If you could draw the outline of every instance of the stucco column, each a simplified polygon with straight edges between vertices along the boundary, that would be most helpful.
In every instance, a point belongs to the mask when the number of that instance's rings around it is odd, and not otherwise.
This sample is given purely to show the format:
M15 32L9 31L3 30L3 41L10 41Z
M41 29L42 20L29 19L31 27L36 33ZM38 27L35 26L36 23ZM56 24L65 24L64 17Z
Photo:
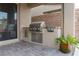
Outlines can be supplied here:
M24 33L23 35L23 29L22 31L23 27L29 27L29 25L31 22L31 20L30 9L27 5L27 4L22 3L24 4L20 3L22 4L17 4L17 14L18 18L17 16L18 21L17 19L18 27L18 36L20 40L24 39L23 37ZM27 38L26 37L26 39L27 39Z
M64 3L64 34L65 36L69 34L75 36L75 15L74 12L75 14L74 7L74 3Z

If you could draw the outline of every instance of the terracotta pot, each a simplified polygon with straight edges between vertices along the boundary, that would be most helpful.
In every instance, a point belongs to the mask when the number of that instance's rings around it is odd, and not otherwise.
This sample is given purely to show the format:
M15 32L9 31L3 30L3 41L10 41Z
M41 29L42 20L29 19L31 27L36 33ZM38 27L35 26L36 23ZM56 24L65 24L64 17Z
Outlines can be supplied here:
M68 44L60 44L60 48L68 49L66 48L68 48Z
M70 52L69 45L67 44L61 43L60 46L59 50L64 53L69 53Z

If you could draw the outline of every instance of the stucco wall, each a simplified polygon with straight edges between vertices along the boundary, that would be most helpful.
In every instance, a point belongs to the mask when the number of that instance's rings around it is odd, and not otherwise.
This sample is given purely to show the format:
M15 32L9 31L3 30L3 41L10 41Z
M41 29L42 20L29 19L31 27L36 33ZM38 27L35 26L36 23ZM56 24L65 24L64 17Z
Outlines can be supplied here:
M79 40L79 9L77 10L75 10L75 32L76 38L78 38Z
M30 8L26 5L28 4L18 4L17 10L18 8L17 14L18 18L17 16L18 21L17 19L18 23L18 38L21 40L26 40L30 37L24 37L24 34L23 27L27 27L28 29L30 22L31 24L31 19ZM28 36L30 36L28 30L27 32Z
M75 15L74 12L75 14L74 7L74 3L64 3L64 34L65 36L69 34L75 36Z

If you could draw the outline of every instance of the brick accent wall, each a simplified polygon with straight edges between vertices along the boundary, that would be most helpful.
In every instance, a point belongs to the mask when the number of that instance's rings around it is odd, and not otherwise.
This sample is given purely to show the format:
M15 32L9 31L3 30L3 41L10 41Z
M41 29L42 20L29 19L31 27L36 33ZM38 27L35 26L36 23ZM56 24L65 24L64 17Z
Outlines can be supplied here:
M46 25L49 26L55 27L59 27L63 28L63 14L61 12L55 13L57 12L54 12L50 14L46 14L37 16L32 17L32 22L45 21ZM63 30L63 29L62 28L62 30Z

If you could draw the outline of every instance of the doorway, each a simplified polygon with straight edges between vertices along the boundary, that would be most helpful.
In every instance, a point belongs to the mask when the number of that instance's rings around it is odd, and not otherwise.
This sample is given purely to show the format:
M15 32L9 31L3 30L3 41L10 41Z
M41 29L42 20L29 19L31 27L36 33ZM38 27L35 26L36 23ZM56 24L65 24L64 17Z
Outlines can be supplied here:
M16 12L17 6L18 5L11 3L4 3L0 4L0 41L2 41L6 40L13 39L17 38L17 25L16 14L17 10Z

